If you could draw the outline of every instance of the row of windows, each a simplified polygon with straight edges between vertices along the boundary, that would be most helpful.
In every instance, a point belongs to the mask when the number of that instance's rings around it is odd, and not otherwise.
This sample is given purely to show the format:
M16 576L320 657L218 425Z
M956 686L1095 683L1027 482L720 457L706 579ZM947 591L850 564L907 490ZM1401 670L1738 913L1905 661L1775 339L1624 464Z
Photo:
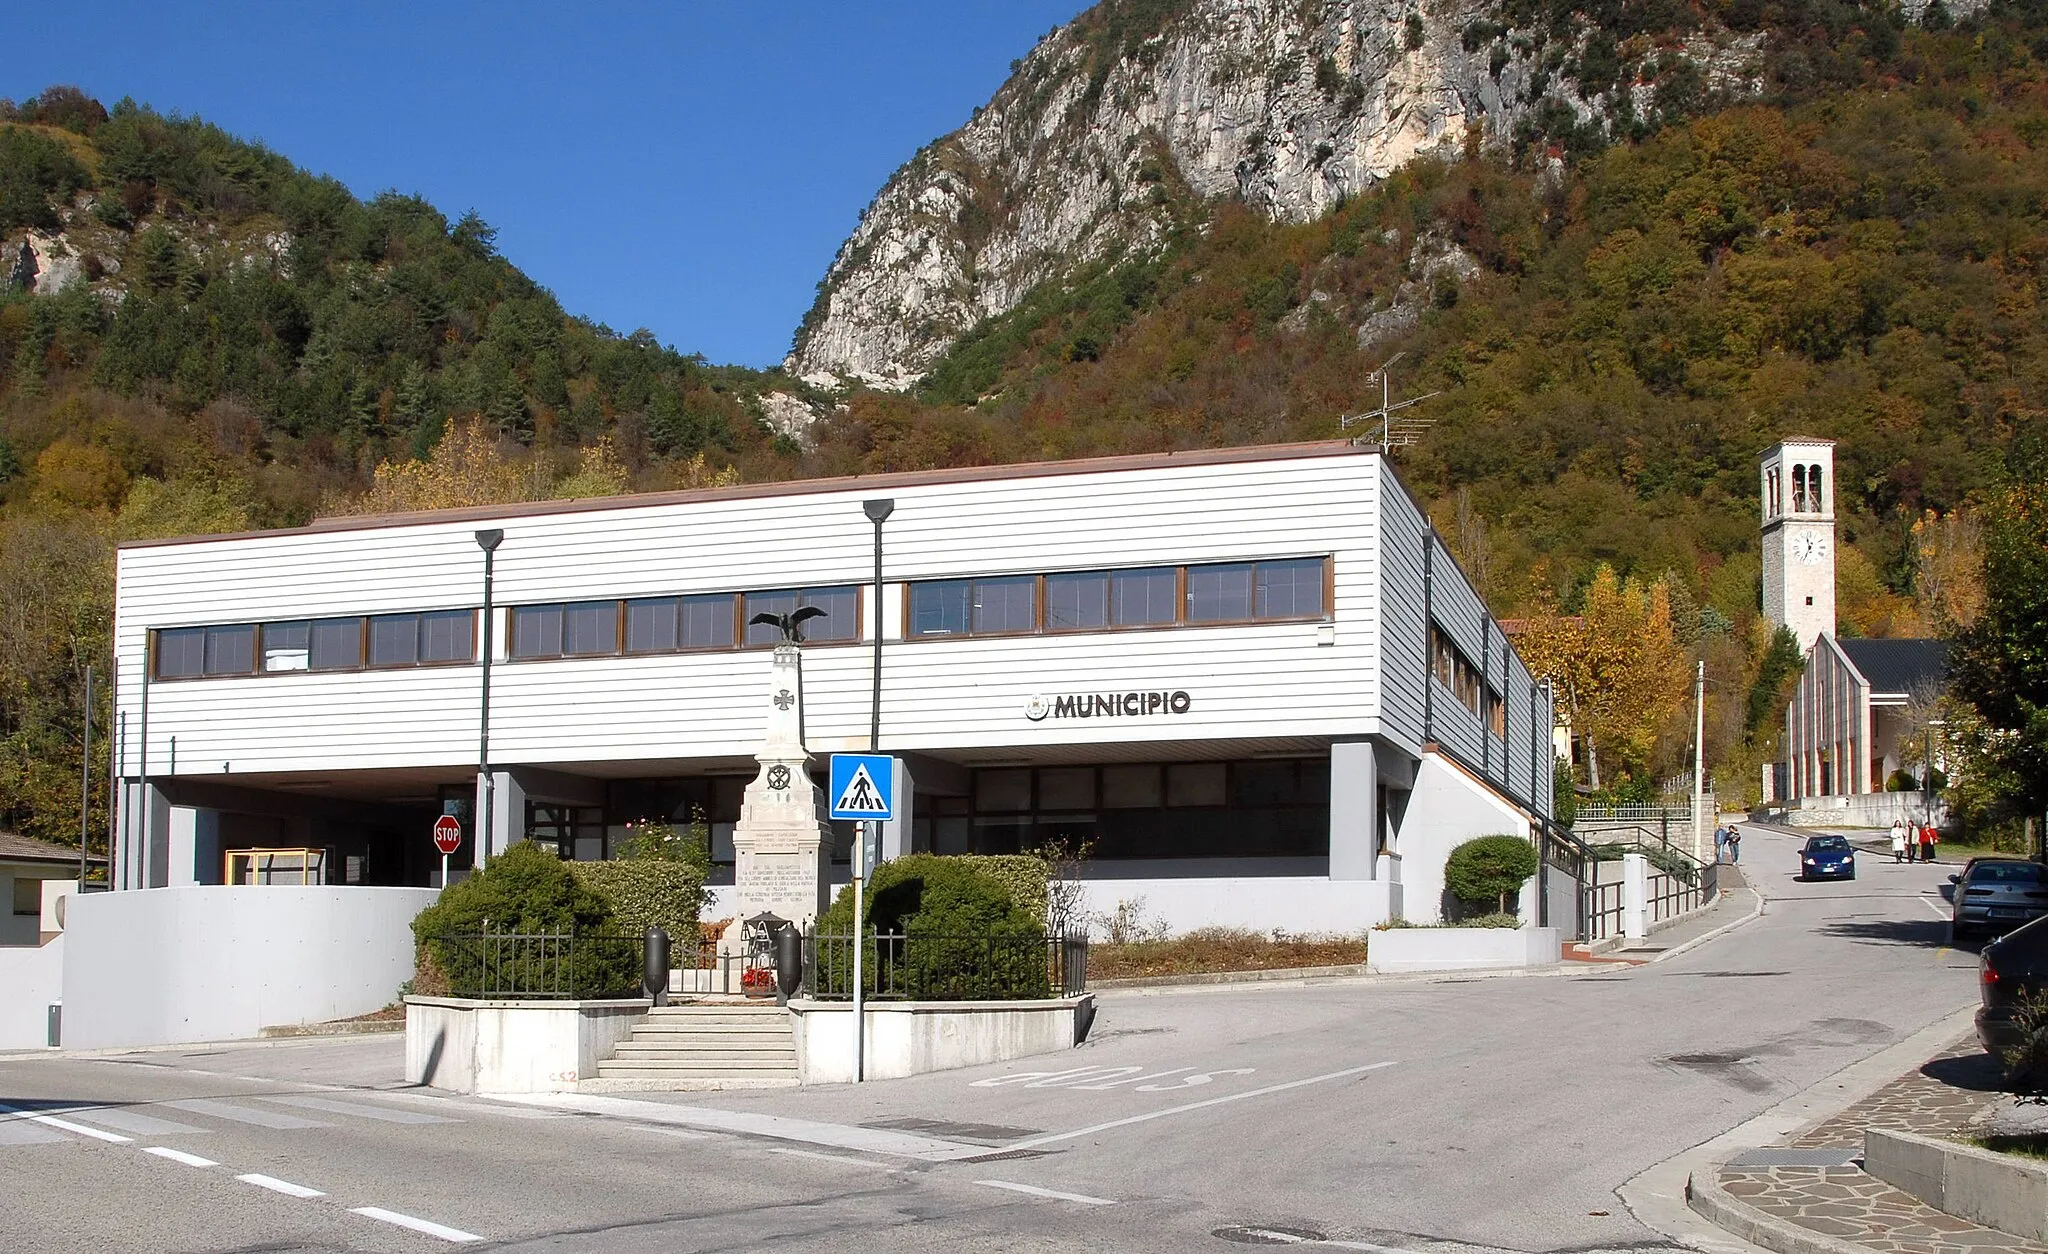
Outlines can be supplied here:
M521 606L511 609L510 656L518 660L760 647L781 641L780 629L772 625L749 625L750 620L762 613L785 615L807 605L824 611L824 617L808 619L801 630L807 643L855 642L861 636L858 591L852 587L662 597Z
M1430 631L1431 667L1435 679L1498 736L1505 738L1505 711L1500 697L1475 665L1432 624Z
M1093 631L1177 625L1318 619L1328 614L1327 558L1281 560L917 582L908 587L908 635L914 638ZM802 626L807 643L845 643L862 639L860 591L854 586L596 600L511 607L508 656L521 660L765 647L782 639L777 626L750 624L760 614L785 615L807 606L824 612ZM168 629L155 632L155 677L162 679L468 663L476 659L476 614L471 609Z
M250 624L160 629L154 633L154 678L175 679L295 671L334 671L469 663L475 660L475 612L469 609Z
M1326 612L1327 561L1323 557L1179 567L1173 566L919 582L909 588L909 636L920 637L1107 630L1134 627L1321 618Z

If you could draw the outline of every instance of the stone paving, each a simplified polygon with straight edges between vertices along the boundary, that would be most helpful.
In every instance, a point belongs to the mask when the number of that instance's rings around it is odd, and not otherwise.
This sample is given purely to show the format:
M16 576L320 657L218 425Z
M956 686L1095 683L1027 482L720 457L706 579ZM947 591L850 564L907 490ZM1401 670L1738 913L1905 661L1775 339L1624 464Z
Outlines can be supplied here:
M1756 1209L1826 1236L1890 1254L2048 1254L2047 1247L1946 1214L1864 1172L1860 1166L1730 1166L1721 1167L1719 1181L1729 1194ZM1873 1127L1946 1137L1988 1126L2005 1101L1998 1064L1967 1037L1922 1066L1828 1120L1791 1137L1782 1148L1821 1151L1831 1148L1861 1152L1864 1130Z

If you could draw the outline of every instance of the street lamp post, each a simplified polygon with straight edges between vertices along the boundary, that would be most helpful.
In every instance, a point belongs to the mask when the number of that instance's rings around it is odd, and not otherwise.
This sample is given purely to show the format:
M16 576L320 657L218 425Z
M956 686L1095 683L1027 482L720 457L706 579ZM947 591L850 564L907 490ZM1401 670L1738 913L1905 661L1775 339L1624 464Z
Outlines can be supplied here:
M478 759L480 806L475 831L473 854L474 865L481 866L486 859L493 819L494 787L489 760L490 698L490 679L494 640L493 578L495 552L504 538L503 529L479 529L473 535L484 556L481 649L480 735Z
M869 869L867 853L871 836L879 853L881 825L876 820L863 821L852 861L854 900L854 952L853 995L854 1081L859 1084L864 1078L864 975L862 958L864 947L864 879ZM879 498L863 501L863 512L874 526L873 629L871 708L869 751L878 750L883 628L883 524L894 510L894 499Z
M874 571L873 576L874 630L872 660L871 716L869 751L878 750L883 627L883 524L894 510L894 499L871 499L863 502L864 513L874 526Z

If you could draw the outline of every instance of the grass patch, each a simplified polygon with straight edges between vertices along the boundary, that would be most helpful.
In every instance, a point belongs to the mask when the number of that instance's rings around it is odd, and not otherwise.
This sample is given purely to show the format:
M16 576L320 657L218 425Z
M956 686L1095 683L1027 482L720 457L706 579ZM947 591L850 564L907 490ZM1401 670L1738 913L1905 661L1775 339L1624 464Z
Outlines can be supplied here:
M1516 929L1523 926L1523 920L1511 913L1494 912L1460 919L1435 922L1412 922L1400 917L1391 919L1374 930L1432 928L1483 928Z
M2048 1159L2048 1134L2040 1133L1992 1135L1969 1138L1972 1143L1987 1150L2035 1159Z
M1216 927L1199 929L1179 937L1114 944L1091 944L1088 957L1090 980L1330 966L1364 963L1368 944L1363 937L1271 936L1245 930Z

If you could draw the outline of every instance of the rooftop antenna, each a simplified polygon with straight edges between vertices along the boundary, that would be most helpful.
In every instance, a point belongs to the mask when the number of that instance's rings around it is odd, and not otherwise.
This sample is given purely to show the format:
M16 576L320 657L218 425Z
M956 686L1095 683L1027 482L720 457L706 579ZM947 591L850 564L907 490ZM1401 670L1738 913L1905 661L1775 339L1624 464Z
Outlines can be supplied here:
M1340 417L1340 430L1347 430L1358 423L1377 423L1377 440L1369 433L1354 439L1355 444L1375 444L1383 450L1414 445L1431 424L1429 420L1417 417L1395 417L1398 412L1442 393L1434 391L1396 403L1391 402L1390 368L1406 354L1404 349L1366 375L1366 383L1378 382L1382 390L1382 403L1377 409Z

